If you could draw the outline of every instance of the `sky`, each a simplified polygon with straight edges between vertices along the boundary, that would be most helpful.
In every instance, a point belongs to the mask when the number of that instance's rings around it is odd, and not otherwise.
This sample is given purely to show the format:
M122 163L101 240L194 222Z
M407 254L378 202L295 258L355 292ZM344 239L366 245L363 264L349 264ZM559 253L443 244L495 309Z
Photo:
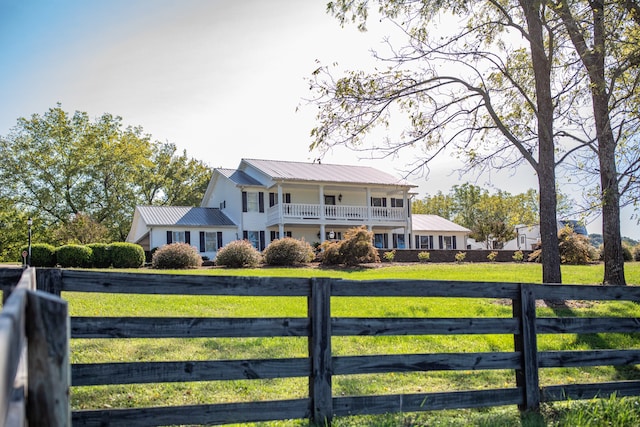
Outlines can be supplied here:
M174 143L180 150L212 167L234 168L245 158L297 161L313 161L320 153L309 151L311 129L316 125L314 106L305 101L311 95L307 80L319 65L337 64L342 69L370 69L376 65L369 51L380 49L385 35L392 31L383 23L372 21L368 32L361 33L352 25L342 26L325 12L326 0L116 0L102 1L72 0L0 0L0 135L7 135L18 118L44 113L59 103L66 112L84 111L93 119L105 113L121 116L125 125L140 126L156 141ZM494 190L499 189L516 194L537 187L537 178L528 166L515 173L499 173L479 177L460 177L456 171L459 164L450 157L442 157L433 166L428 176L418 175L407 177L418 186L418 198L441 191L446 194L452 186L467 182ZM323 157L323 163L354 164L372 166L403 178L416 153L407 152L395 159L377 159L345 149L334 149ZM640 240L640 232L629 210L622 210L622 235ZM587 226L589 233L601 233L601 224L597 220Z

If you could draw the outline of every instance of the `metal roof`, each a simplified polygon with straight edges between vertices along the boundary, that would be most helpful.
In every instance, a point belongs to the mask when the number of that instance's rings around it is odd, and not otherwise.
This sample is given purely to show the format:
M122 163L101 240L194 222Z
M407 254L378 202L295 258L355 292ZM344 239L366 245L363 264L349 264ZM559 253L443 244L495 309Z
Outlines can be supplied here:
M410 183L404 179L368 166L358 166L331 164L313 163L250 159L244 159L241 161L261 171L276 180L286 180L343 183L352 184L396 185L415 187L417 186Z
M228 218L220 209L216 208L193 207L177 206L138 206L137 209L141 217L147 226L165 226L169 225L192 226L235 226L235 223Z
M412 228L414 233L417 231L439 231L460 232L469 233L472 231L455 223L437 215L417 214L412 214Z
M239 170L224 168L218 168L217 171L224 176L228 178L232 181L238 185L243 185L262 186L263 184L257 180L247 174L243 171Z

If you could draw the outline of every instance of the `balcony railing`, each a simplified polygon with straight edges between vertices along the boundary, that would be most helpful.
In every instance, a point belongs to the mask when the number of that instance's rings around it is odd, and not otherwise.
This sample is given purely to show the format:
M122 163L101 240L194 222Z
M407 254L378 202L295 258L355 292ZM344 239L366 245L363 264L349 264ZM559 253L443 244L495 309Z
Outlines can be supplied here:
M378 221L404 221L406 217L406 212L404 208L375 207L359 206L329 205L286 203L282 205L282 216L283 220L309 220L309 222L317 222L321 220L334 221L338 220L343 221L363 221L367 220ZM268 222L271 224L279 222L279 204L268 209Z

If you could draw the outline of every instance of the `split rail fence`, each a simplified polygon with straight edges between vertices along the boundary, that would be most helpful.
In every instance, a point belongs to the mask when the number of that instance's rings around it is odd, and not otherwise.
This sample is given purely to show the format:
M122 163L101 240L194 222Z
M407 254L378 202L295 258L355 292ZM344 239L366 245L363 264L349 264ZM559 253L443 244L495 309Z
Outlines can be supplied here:
M217 318L145 317L71 317L70 323L71 338L113 338L307 337L309 357L265 359L72 364L71 385L76 386L308 377L308 397L297 399L158 407L75 410L71 414L73 426L100 426L113 425L144 426L186 424L220 424L306 418L321 425L329 425L336 416L516 405L522 410L537 410L542 402L600 397L640 396L640 380L630 380L582 384L562 384L540 387L539 368L640 364L640 349L614 349L571 351L538 351L537 334L640 333L640 319L621 317L536 317L536 300L640 301L640 287L620 287L406 280L351 281L322 278L293 278L233 277L93 272L89 271L38 269L38 288L57 295L64 291L139 294L262 296L277 297L306 297L308 315L304 317ZM495 369L514 370L515 387L445 392L374 395L335 396L332 391L332 376L381 373ZM513 317L439 318L363 318L331 316L331 300L335 297L440 297L506 299L512 303ZM469 334L508 334L514 337L513 351L349 356L333 356L332 337L346 336L439 335L464 335ZM52 328L50 332L64 335L63 328ZM8 347L3 345L0 354L5 354ZM7 387L7 376L0 383ZM64 371L54 377L64 377Z

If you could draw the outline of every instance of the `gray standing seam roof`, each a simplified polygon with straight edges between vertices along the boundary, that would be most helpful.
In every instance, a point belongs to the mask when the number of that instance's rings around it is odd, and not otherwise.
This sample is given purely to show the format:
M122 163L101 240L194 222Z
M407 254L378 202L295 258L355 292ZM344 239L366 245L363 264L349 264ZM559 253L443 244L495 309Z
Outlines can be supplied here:
M146 225L151 226L170 225L193 226L235 226L235 223L228 218L220 209L216 208L190 207L178 206L139 206L138 210Z
M416 187L416 185L412 184L405 180L371 167L365 166L359 166L283 161L248 159L243 159L243 161L277 180L281 179L287 180L329 182L356 184L397 185Z
M232 181L238 185L262 186L263 184L257 180L247 174L243 171L233 169L221 168L216 169L224 176L228 178Z

